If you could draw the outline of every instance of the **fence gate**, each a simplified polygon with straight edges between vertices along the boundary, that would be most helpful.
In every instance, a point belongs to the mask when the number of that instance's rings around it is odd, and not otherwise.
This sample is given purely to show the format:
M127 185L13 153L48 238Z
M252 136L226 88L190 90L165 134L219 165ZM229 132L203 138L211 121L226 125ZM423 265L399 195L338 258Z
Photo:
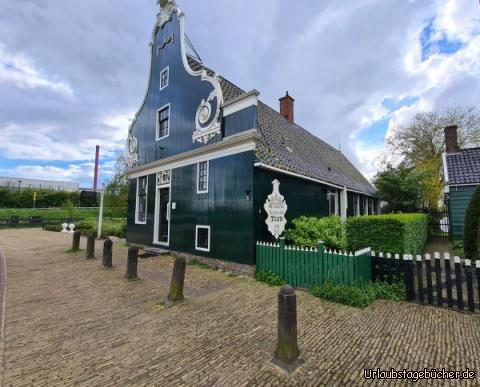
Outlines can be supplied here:
M428 220L428 238L450 238L450 221L449 214L447 209L443 210L427 210Z
M405 283L406 287L406 300L426 304L442 306L458 310L466 310L473 312L480 310L480 261L473 262L467 259L463 260L458 257L452 257L447 253L441 254L437 252L433 256L429 254L415 256L411 255L388 254L372 252L372 277L373 281L387 282L391 284L396 282Z

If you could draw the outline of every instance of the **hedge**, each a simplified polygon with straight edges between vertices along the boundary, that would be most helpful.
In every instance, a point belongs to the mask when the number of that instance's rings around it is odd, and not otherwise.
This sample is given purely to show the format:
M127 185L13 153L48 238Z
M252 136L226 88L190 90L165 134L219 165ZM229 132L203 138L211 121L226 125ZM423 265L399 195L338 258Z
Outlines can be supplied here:
M287 230L285 234L287 242L296 246L309 247L317 247L319 241L323 241L328 248L337 249L346 249L345 232L345 228L344 223L340 217L332 214L331 216L319 218L302 216L292 221L293 227Z
M349 250L355 251L367 247L371 247L373 251L405 254L421 254L428 238L428 224L427 215L423 214L392 214L390 215L384 215L353 217L349 218L346 224L347 246Z
M60 191L41 189L16 189L0 188L0 208L29 208L33 207L33 196L36 191L36 207L39 208L60 207L65 201L70 200L77 206L86 207L93 207L98 206L98 199L92 199L80 198L80 192L77 191L73 192Z

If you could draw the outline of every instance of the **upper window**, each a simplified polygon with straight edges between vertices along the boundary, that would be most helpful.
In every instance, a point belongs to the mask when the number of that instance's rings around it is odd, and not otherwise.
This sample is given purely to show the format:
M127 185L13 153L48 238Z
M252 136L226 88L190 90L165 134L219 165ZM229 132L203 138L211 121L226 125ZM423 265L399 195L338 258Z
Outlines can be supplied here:
M168 86L169 82L169 67L168 67L163 70L162 71L160 75L160 90L162 90Z
M197 164L197 193L207 193L208 191L209 169L209 163L208 161L204 161Z
M145 224L146 222L147 195L147 176L137 178L137 189L136 212L136 223Z
M196 234L195 243L196 241L195 248L197 250L210 252L210 226L196 226Z
M170 111L170 105L167 105L157 111L157 140L167 137L169 134Z

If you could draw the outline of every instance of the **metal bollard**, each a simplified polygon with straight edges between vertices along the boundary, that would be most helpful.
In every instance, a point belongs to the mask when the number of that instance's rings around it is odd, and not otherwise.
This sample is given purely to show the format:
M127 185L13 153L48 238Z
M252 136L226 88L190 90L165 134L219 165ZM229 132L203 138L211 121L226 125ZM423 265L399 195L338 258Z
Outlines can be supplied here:
M301 364L300 353L297 342L297 322L296 295L294 289L289 285L285 285L280 290L278 297L278 330L277 345L273 362L289 372L292 372Z
M125 278L128 280L134 280L138 278L137 272L138 260L138 251L139 251L138 247L134 246L133 246L128 249L127 271L126 272Z
M95 236L93 235L88 235L87 238L86 257L88 259L96 258L95 257Z
M102 263L104 267L110 268L113 266L112 263L112 251L113 243L110 239L106 239L104 243Z
M183 291L186 268L186 258L176 258L174 265L171 282L170 291L168 296L168 300L172 303L183 301L184 299Z
M81 232L77 230L78 231L74 231L72 241L72 251L78 251L80 248L80 242Z

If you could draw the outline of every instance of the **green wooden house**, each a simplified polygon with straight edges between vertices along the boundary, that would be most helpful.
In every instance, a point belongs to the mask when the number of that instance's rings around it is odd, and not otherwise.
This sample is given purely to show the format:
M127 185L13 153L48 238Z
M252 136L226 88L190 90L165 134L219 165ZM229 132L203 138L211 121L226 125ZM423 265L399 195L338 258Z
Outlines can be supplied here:
M480 147L463 149L459 149L457 137L457 126L450 126L445 128L445 133L446 151L443 156L444 175L445 183L445 195L447 199L452 236L452 240L462 240L464 230L465 214L471 198L475 190L480 183Z
M127 145L128 154L129 202L127 233L128 242L165 249L222 264L229 261L233 265L255 265L255 241L272 241L278 238L293 219L301 215L318 216L337 214L343 217L378 213L378 204L374 188L343 154L294 122L294 100L288 93L280 99L280 112L262 103L257 90L245 91L205 66L197 56L188 53L188 45L184 33L184 15L174 1L164 1L155 24L150 45L151 61L147 92L129 130ZM212 33L212 45L217 35Z

